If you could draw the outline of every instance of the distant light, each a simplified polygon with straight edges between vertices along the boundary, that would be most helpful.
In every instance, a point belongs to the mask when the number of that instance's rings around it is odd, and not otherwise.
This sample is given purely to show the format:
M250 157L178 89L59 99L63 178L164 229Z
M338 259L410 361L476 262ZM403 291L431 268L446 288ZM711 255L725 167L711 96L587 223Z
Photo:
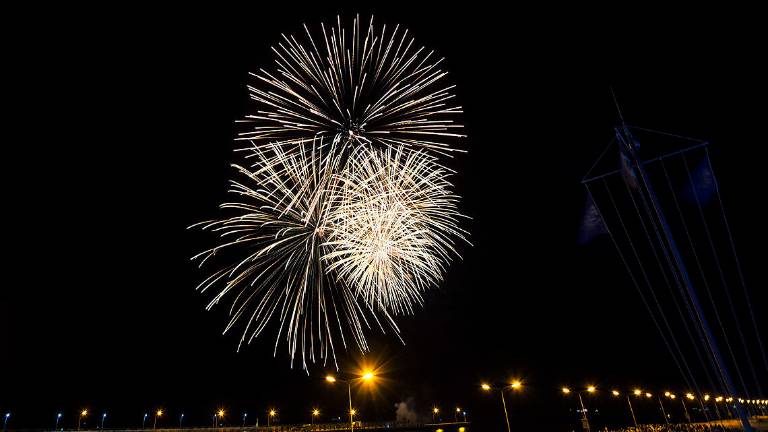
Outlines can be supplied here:
M62 415L62 413L58 413L57 416L59 419Z
M481 386L482 389L486 391L490 390L491 388L491 386L489 384L485 383L484 382Z
M433 409L433 413L435 414L439 413L439 408L435 407Z
M563 393L566 394L570 393L570 389L567 387L563 387L562 390Z
M618 396L621 394L616 390L612 390L613 397L614 396Z
M706 394L704 396L704 400L707 401L710 399L710 395Z
M635 389L634 388L633 393L636 396L640 396L642 393L643 392L639 389Z
M671 393L670 398L674 400L676 397L676 395L674 394L672 394Z
M596 391L596 387L592 386L589 386L587 389L588 392L591 393L592 393Z
M223 417L225 413L223 409L220 409L217 413L219 417Z
M337 381L335 377L332 375L327 375L325 379L329 382L331 383L335 383Z
M269 411L269 416L273 417L278 413L273 409Z
M519 389L522 385L523 384L519 381L514 381L513 383L512 381L511 387L514 389Z
M458 406L456 409L457 414L458 413L462 411L461 410Z
M9 418L11 414L10 413L6 413L5 416L5 418Z
M313 409L312 413L314 416L318 416L320 413L321 412L317 409Z
M351 415L353 416L357 414L357 413L356 409L351 409L350 412Z
M668 391L667 390L664 394L665 397L670 397L670 394L672 394Z
M105 414L104 412L102 417L105 418L107 416L106 412Z
M156 412L156 416L159 417L160 417L164 414L163 413L162 409L158 409Z
M686 398L690 399L688 400L692 400L694 399L694 395L691 393L686 393Z
M88 414L88 410L87 409L83 409L81 412L81 416L83 416L83 417L87 415Z
M645 395L647 398L651 398L652 396L652 394L648 392L646 392Z
M363 374L362 379L365 381L370 381L374 379L374 374L372 371L368 371Z

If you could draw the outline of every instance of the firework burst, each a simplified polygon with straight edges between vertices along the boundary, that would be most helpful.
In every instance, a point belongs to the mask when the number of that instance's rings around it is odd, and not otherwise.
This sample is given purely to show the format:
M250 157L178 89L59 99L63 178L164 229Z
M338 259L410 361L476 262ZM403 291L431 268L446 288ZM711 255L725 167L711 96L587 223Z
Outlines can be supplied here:
M461 216L456 205L459 198L452 193L447 171L439 166L434 158L423 152L391 148L384 151L357 150L351 155L348 167L338 177L331 199L334 204L329 218L333 228L326 243L330 250L323 258L328 263L328 269L337 273L338 277L368 304L395 314L412 313L414 306L421 305L423 291L441 281L446 266L454 256L458 256L454 247L454 239L466 240L464 231L458 227L458 220Z
M335 358L334 336L339 337L346 347L345 328L363 352L368 349L364 329L370 327L369 321L373 321L383 330L390 328L397 334L397 327L385 311L377 313L358 299L351 290L329 278L324 258L331 250L326 243L331 229L328 217L331 201L328 197L335 177L328 175L327 158L323 158L319 145L306 146L300 142L300 151L288 155L277 147L259 156L251 170L234 165L243 181L232 181L230 192L238 196L238 200L222 204L221 208L233 214L228 218L200 223L195 225L219 234L220 244L193 257L201 260L200 265L217 258L227 261L197 287L203 292L218 288L217 292L208 305L208 310L224 299L230 300L230 321L225 329L225 333L239 323L244 323L240 344L249 343L263 332L274 317L279 326L275 347L275 354L281 338L285 339L292 362L297 352L301 354L302 364L306 370L308 360Z
M215 261L217 268L197 289L215 292L207 308L227 301L231 319L223 332L242 326L240 345L251 342L274 324L277 332L274 349L284 340L292 362L299 353L304 369L318 358L335 360L337 340L346 348L350 339L364 352L369 350L365 335L371 327L400 336L394 317L411 313L423 303L424 291L440 283L447 266L457 255L454 244L466 241L466 232L459 227L460 215L449 178L452 173L441 164L439 158L458 150L453 143L464 137L454 119L461 111L440 67L442 60L416 45L406 30L375 27L372 18L363 30L357 17L347 31L339 21L314 35L305 25L303 40L286 35L274 50L277 69L253 74L263 87L248 86L259 110L245 118L249 129L238 136L251 144L241 149L251 166L233 165L239 174L229 190L239 198L221 206L228 217L195 225L218 234L220 244L195 256L201 265Z
M305 24L303 38L282 34L282 41L272 49L276 56L276 71L261 70L253 75L261 86L249 86L251 97L257 104L259 110L245 119L253 125L239 136L257 146L265 144L290 147L309 139L324 137L335 147L333 154L342 153L349 147L365 146L374 148L397 147L424 149L446 155L456 150L452 143L465 136L460 133L463 127L452 120L463 111L453 100L452 85L445 83L446 72L440 69L443 58L436 58L435 53L417 45L406 29L374 26L373 18L361 29L360 17L355 17L350 30L343 28L339 17L335 26L320 25L320 31L313 34Z

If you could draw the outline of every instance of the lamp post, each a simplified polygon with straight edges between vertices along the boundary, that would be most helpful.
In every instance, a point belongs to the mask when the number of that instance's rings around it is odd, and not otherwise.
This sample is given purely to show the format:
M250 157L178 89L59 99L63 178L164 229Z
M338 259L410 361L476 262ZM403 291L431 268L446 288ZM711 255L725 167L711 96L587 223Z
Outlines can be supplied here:
M214 413L213 418L213 426L214 428L219 426L223 417L225 413L223 409L219 409L218 411Z
M62 413L57 413L55 422L55 426L54 430L58 430L58 425L60 420L62 416Z
M101 424L100 429L104 430L104 425L105 419L107 415L106 411L105 413L103 413L101 420Z
M316 408L312 410L311 417L311 425L315 424L314 423L315 418L319 416L320 412L317 408Z
M497 390L500 392L505 418L507 428L507 432L511 432L511 429L504 395L504 391L509 388L513 390L519 390L522 388L522 384L519 380L515 380L510 384L506 386L495 388L486 383L482 383L481 388L485 391Z
M272 426L271 425L271 419L275 417L277 414L276 410L272 409L268 412L268 427Z
M350 430L353 432L354 430L354 416L356 413L352 406L351 389L352 381L372 382L375 378L374 372L369 370L364 372L363 374L356 378L346 380L342 380L333 375L327 375L325 379L328 383L332 384L337 382L341 382L347 384L348 388L349 416L350 416Z
M454 422L457 423L458 423L458 415L461 411L460 407L456 407L454 414Z
M88 410L87 409L83 409L80 414L78 418L78 426L77 430L80 430L81 424L82 419L87 416L88 412Z
M437 407L433 407L432 412L433 423L437 422L436 421L436 417L438 413L439 415L439 408Z
M243 413L243 417L242 420L243 418L242 426L244 429L246 421L247 417L247 413Z
M160 416L161 418L163 414L163 410L162 409L158 409L155 413L153 425L153 429L156 429L157 421Z
M582 415L582 426L585 431L588 432L590 431L590 427L589 423L586 409L583 402L582 393L585 391L589 393L593 393L597 391L595 386L588 386L585 390L577 391L576 393L578 397L580 403ZM571 390L567 387L563 387L562 392L567 395L571 393Z
M631 415L635 429L639 428L638 427L638 426L634 412L629 395L630 394L625 394L626 399L628 404ZM616 390L612 390L612 394L614 397L618 397L622 394L620 392Z
M4 421L3 432L6 432L7 428L7 423L9 418L11 414L12 413L8 412L4 415Z
M146 420L148 416L148 413L144 413L143 419L142 422L142 429L146 428L145 427Z
M179 422L179 426L180 430L182 428L182 424L184 416L184 413L181 413L180 416Z

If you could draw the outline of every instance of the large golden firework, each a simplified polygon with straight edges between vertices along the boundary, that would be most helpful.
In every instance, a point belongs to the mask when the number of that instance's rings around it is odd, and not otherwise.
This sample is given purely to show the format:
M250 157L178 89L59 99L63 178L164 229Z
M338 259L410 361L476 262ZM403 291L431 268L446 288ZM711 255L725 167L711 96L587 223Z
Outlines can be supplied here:
M216 291L207 308L224 301L230 303L230 320L224 331L242 326L241 344L250 342L272 326L276 327L275 353L281 340L285 340L292 363L299 353L304 369L318 358L334 360L337 337L345 348L350 337L362 352L369 349L365 335L372 326L399 335L394 316L411 313L422 303L425 290L441 282L447 266L456 255L455 242L466 241L466 232L459 227L458 197L452 192L448 171L437 158L457 150L453 143L464 136L454 118L462 109L453 104L452 85L443 83L446 73L438 68L442 61L423 48L417 48L405 29L375 29L372 18L362 33L358 17L348 32L337 19L336 27L321 26L321 37L314 37L306 26L304 43L289 35L275 48L277 71L254 74L265 88L248 87L259 109L247 117L248 129L238 137L251 143L242 149L251 166L234 165L239 174L230 191L239 198L221 206L227 217L197 225L220 235L220 244L193 257L203 264L212 259L219 268L199 285L200 291Z

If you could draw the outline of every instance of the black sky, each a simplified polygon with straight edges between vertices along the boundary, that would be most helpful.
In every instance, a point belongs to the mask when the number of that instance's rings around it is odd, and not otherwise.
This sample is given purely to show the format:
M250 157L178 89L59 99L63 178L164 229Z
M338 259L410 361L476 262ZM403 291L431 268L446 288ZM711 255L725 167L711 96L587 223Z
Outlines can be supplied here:
M451 162L474 246L461 249L464 259L453 264L442 287L430 293L424 311L401 321L405 347L392 337L374 335L372 358L386 359L390 383L380 396L360 396L361 411L375 418L392 418L393 404L411 396L425 413L434 402L447 409L459 404L492 431L501 427L497 400L477 391L479 381L522 377L531 387L513 402L512 419L519 424L570 422L574 406L556 393L561 384L680 386L681 380L613 250L605 240L585 247L576 244L585 198L580 179L611 138L617 117L608 87L613 84L626 118L633 124L709 140L757 312L764 326L765 171L763 155L768 71L763 61L765 29L736 16L713 21L698 15L600 10L592 18L558 17L542 11L504 11L473 4L448 6L304 7L288 4L271 10L260 6L213 12L206 9L21 11L12 48L15 96L20 96L15 131L4 140L4 283L0 291L0 409L14 412L12 427L48 427L60 409L69 428L79 407L109 412L111 426L136 426L145 411L163 406L174 419L183 410L190 424L204 425L215 407L262 417L269 406L278 407L285 422L305 421L311 405L335 414L343 404L342 392L326 388L319 365L308 376L298 367L290 371L284 351L273 358L269 335L236 354L237 336L220 336L226 317L222 312L204 312L206 298L193 291L202 274L188 259L210 243L185 227L217 214L216 205L225 199L237 119L248 113L248 72L272 65L270 48L282 32L299 32L301 24L374 13L380 22L404 24L421 43L444 55L465 114L468 153ZM360 353L340 356L341 369L351 368Z

